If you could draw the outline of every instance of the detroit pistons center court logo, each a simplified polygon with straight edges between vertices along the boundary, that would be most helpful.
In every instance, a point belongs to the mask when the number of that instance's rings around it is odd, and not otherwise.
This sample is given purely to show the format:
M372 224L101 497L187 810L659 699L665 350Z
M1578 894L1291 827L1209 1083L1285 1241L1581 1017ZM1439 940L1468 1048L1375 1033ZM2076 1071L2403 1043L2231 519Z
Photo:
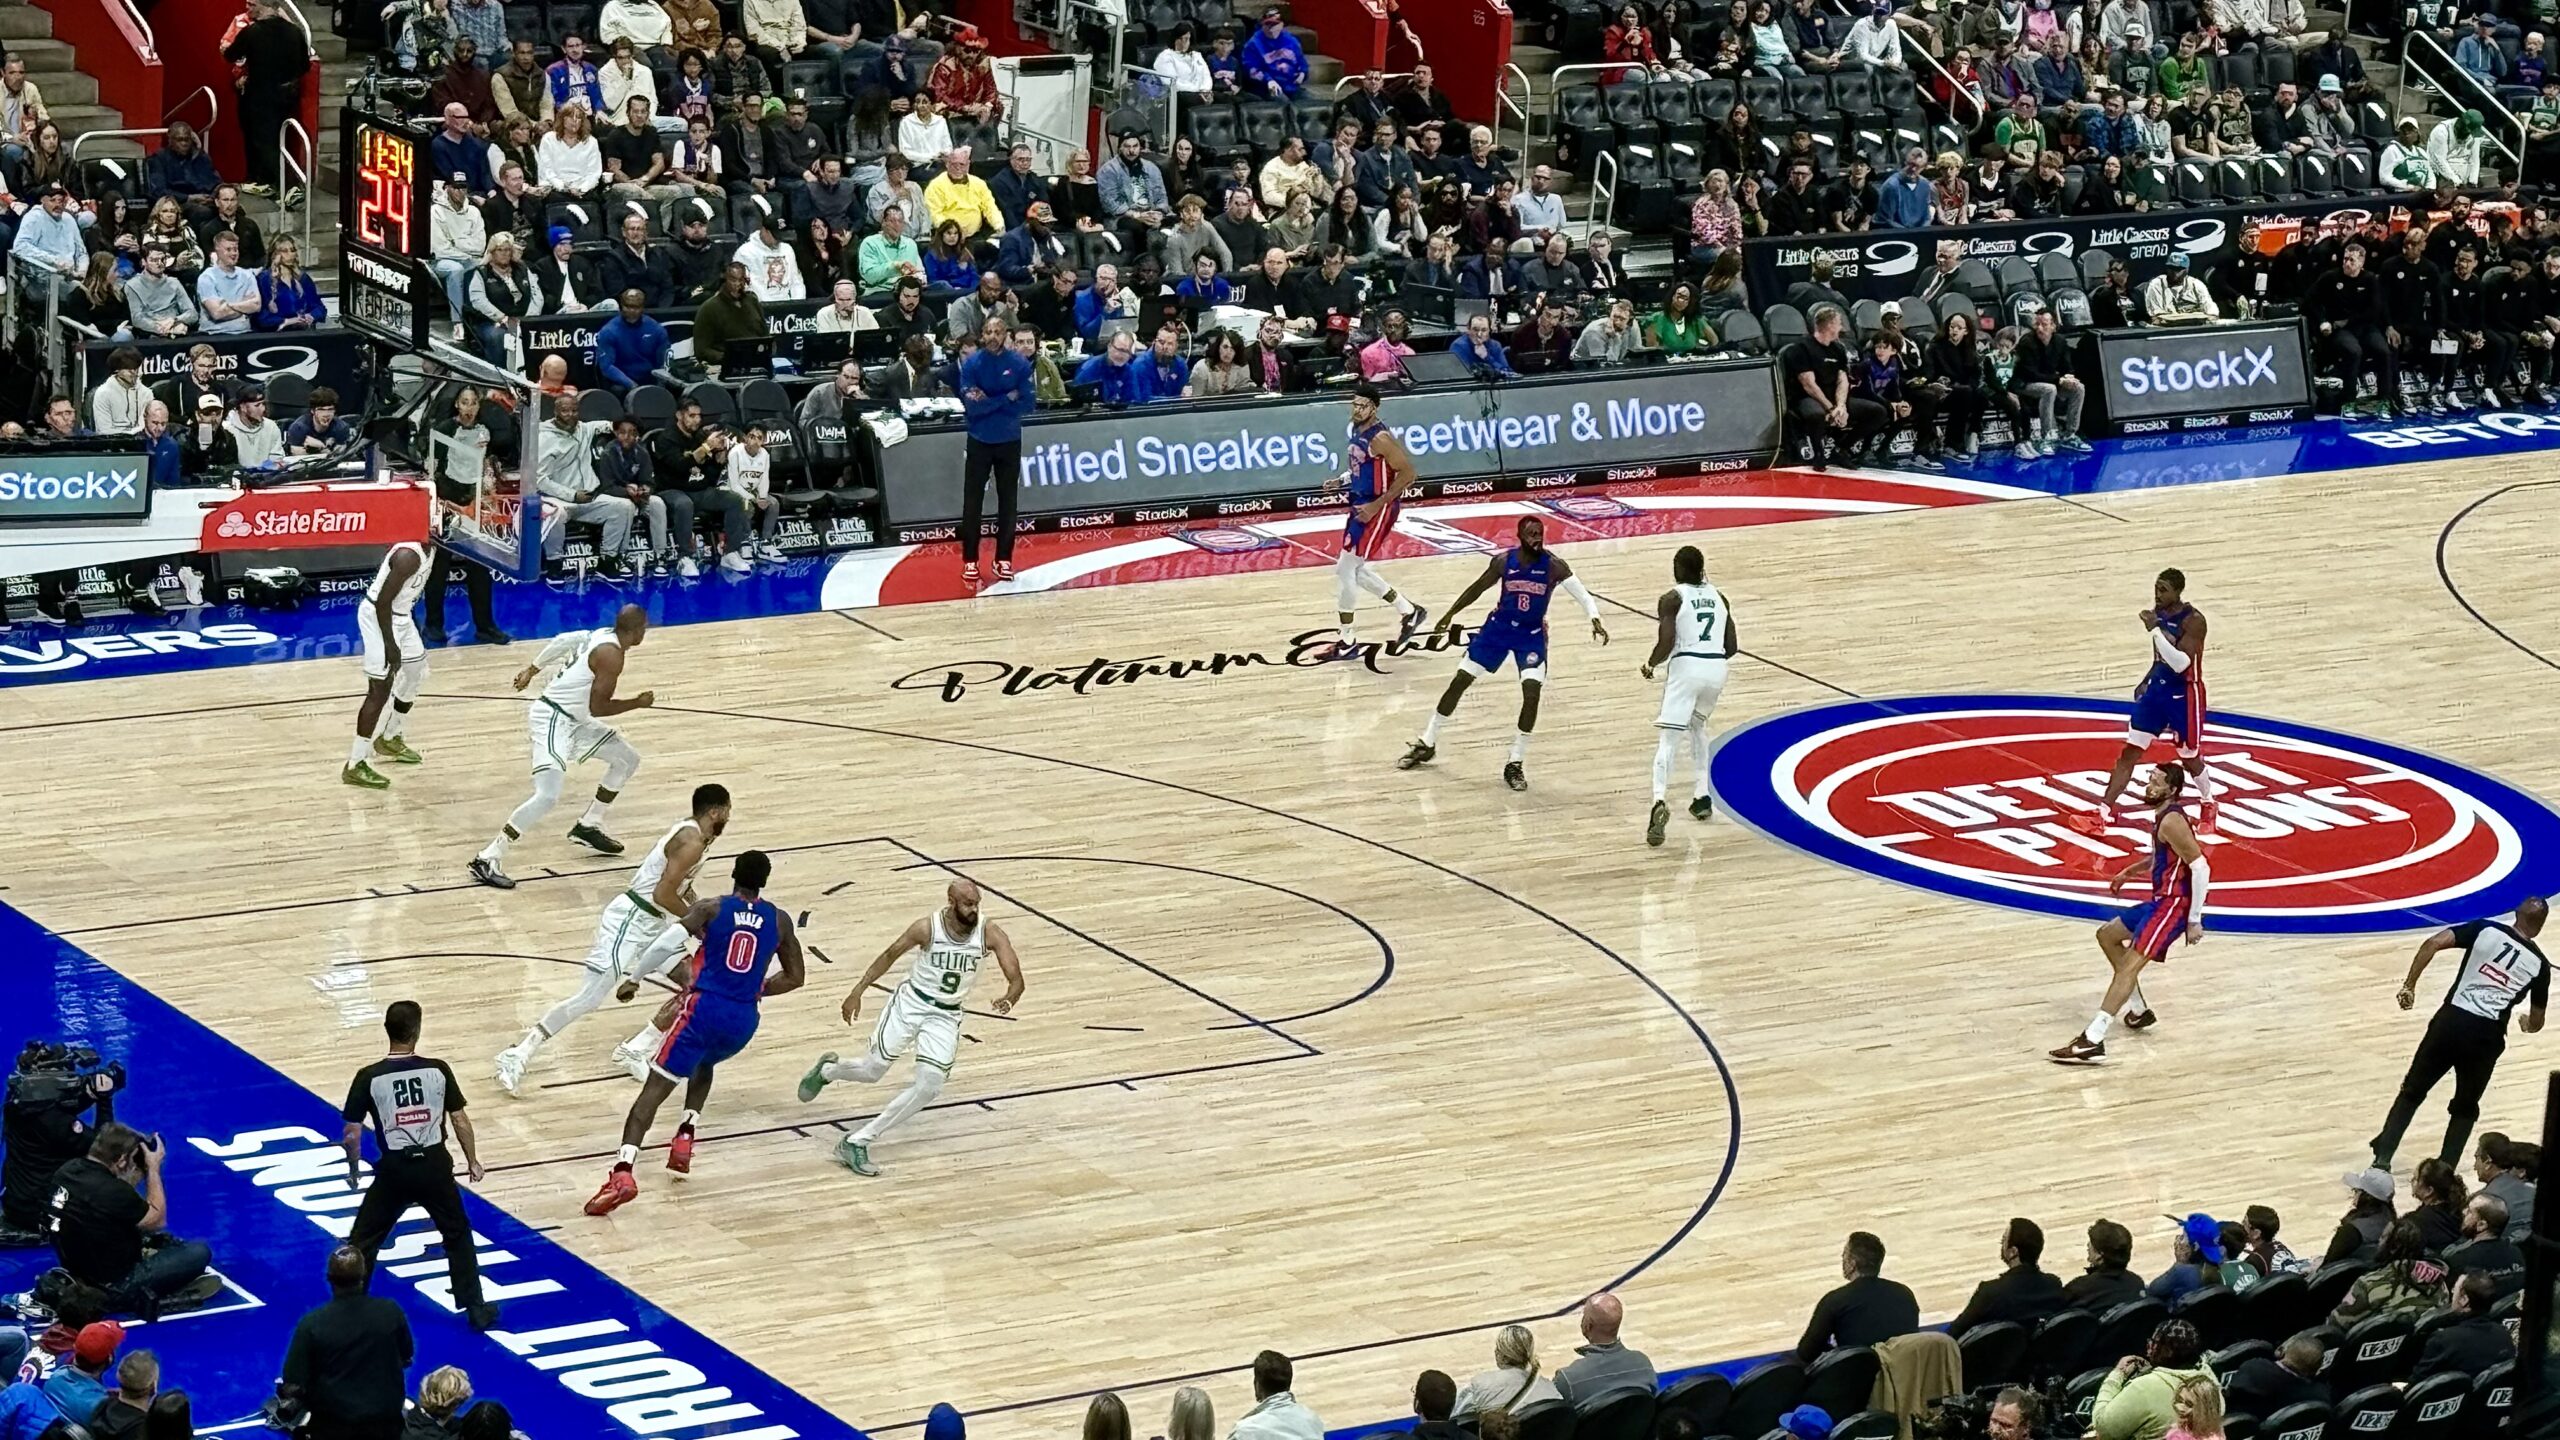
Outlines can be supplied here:
M1835 703L1780 715L1730 732L1717 741L1709 772L1718 803L1740 822L1780 842L1849 868L1941 894L2050 915L2098 921L2142 898L2140 884L2110 900L2107 879L2150 845L2138 769L2114 829L2086 835L2069 822L2093 813L2127 726L2124 703L2044 696L1966 695ZM2202 749L2216 785L2220 826L2206 844L2214 875L2206 924L2216 930L2267 933L2365 933L2437 927L2511 909L2521 898L2560 886L2560 815L2526 792L2433 755L2289 722L2226 714L2209 721Z

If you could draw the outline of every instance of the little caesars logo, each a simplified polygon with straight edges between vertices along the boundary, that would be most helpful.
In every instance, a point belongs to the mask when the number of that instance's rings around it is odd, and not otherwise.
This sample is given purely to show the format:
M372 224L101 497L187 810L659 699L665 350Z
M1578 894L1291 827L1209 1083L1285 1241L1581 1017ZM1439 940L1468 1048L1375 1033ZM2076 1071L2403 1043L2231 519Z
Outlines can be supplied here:
M975 688L1012 698L1055 689L1086 697L1100 690L1148 681L1225 676L1252 669L1276 667L1312 668L1331 662L1337 636L1332 629L1318 628L1291 637L1289 649L1276 660L1260 652L1217 652L1202 658L1180 659L1151 655L1120 659L1097 657L1078 666L1045 667L999 660L979 660L929 666L891 681L892 690L932 692L946 703L957 703ZM1463 645L1468 632L1461 625L1408 641L1362 642L1355 647L1364 668L1380 674L1379 659L1449 650Z
M2090 836L2070 823L2096 811L2124 728L2124 703L2036 696L1949 696L1825 705L1749 725L1720 739L1710 770L1714 791L1741 823L1837 864L1941 894L2050 915L2098 920L2144 898L2138 883L2121 900L2108 895L2108 877L2149 853L2153 838L2138 799L2118 810L2123 822ZM2438 926L2506 909L2550 883L2560 860L2560 816L2524 792L2436 757L2285 721L2209 716L2202 748L2219 800L2219 830L2204 838L2214 871L2208 927L2265 933L2366 933Z

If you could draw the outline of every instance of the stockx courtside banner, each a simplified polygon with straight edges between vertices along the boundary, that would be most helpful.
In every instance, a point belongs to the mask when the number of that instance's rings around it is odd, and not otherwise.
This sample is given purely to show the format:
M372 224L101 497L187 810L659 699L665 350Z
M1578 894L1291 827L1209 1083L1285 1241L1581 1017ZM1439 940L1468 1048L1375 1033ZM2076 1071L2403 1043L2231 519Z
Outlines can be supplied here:
M2136 434L2170 429L2291 420L2306 412L2314 396L2300 320L2287 320L2247 325L2111 330L2094 332L2095 398L2117 434Z
M1544 471L1600 481L1607 467L1642 467L1772 453L1779 439L1771 363L1752 359L1580 372L1556 378L1418 391L1388 398L1382 416L1413 456L1419 479L1431 494L1479 483L1489 493L1497 476L1535 486ZM1346 468L1348 396L1336 393L1223 404L1142 407L1033 420L1024 426L1021 511L1031 516L1135 511L1137 520L1187 518L1190 513L1151 515L1146 510L1213 502L1232 512L1316 507L1324 481ZM961 513L966 430L947 425L917 428L882 455L891 529L948 524ZM1271 497L1306 497L1304 507Z
M1916 293L1933 264L1939 239L1962 241L1965 257L1996 269L2004 259L2055 254L2071 260L2095 248L2127 261L2137 287L2163 271L2170 253L2186 253L2201 276L2235 251L2243 225L2255 222L2308 236L2361 227L2377 219L2397 225L2407 212L2383 197L2358 197L2226 207L2173 209L2131 214L1982 223L1955 230L1874 230L1852 234L1770 237L1745 241L1745 279L1751 297L1763 304L1782 300L1790 286L1810 278L1815 257L1829 257L1835 270L1830 285L1849 299L1889 300Z

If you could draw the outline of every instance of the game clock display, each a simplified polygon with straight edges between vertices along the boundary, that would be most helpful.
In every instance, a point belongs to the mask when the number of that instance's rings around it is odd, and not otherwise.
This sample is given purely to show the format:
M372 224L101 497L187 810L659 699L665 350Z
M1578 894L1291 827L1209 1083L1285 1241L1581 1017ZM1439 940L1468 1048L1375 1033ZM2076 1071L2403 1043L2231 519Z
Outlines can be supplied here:
M429 214L432 190L424 142L403 123L349 111L341 137L341 230L344 253L344 312L349 323L389 341L422 350L427 339L430 237Z

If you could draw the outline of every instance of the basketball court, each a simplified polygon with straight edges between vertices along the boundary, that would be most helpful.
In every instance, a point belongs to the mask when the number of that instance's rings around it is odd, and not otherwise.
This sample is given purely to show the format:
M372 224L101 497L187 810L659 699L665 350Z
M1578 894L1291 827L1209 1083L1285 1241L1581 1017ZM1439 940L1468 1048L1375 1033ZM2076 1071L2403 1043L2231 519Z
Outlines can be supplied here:
M698 886L716 894L738 849L774 853L773 898L807 918L812 977L721 1072L690 1178L643 1155L640 1200L604 1221L582 1216L634 1087L605 1058L649 1007L608 1008L548 1046L517 1101L496 1092L488 1059L575 984L597 911L630 871L541 834L514 848L512 894L472 886L462 868L524 790L522 700L506 684L533 648L440 650L407 734L428 759L373 795L336 781L361 681L344 658L13 690L0 742L22 811L6 902L242 1051L183 1094L136 1092L136 1115L205 1138L173 1176L174 1225L202 1232L228 1201L214 1147L293 1108L284 1089L223 1092L221 1076L267 1066L329 1103L379 1050L382 1006L410 996L473 1101L504 1281L554 1248L846 1427L896 1434L949 1400L982 1440L1071 1434L1089 1394L1115 1389L1157 1429L1176 1382L1205 1384L1225 1426L1248 1407L1255 1350L1299 1356L1297 1394L1338 1428L1401 1416L1416 1371L1485 1369L1495 1327L1528 1319L1551 1366L1571 1356L1574 1305L1601 1287L1624 1294L1628 1339L1666 1371L1790 1346L1853 1227L1875 1230L1935 1321L1993 1272L2011 1213L2046 1224L2049 1268L2076 1273L2084 1225L2103 1214L2133 1226L2146 1274L2168 1263L2169 1213L2276 1204L2296 1248L2318 1248L2425 1019L2390 1002L2418 929L2560 873L2529 800L2480 800L2494 782L2560 796L2559 487L2526 455L1612 537L1550 523L1549 537L1603 601L1606 649L1562 606L1526 794L1499 783L1518 693L1507 675L1476 685L1425 770L1392 768L1452 671L1454 648L1381 654L1371 666L1288 664L1298 636L1330 625L1330 578L1308 567L654 629L625 672L660 703L624 723L647 762L611 821L636 858L704 780L728 785L737 809ZM2209 619L2212 707L2269 727L2234 740L2316 798L2234 810L2216 873L2266 882L2145 986L2164 1020L2084 1071L2043 1060L2092 1010L2104 975L2090 937L2095 857L2053 847L2062 899L1971 894L1777 833L1776 812L1674 822L1664 849L1642 845L1657 689L1637 677L1674 548L1694 540L1735 609L1744 651L1714 721L1723 766L1757 721L1891 697L1999 697L1978 709L2126 699L2149 654L2136 614L2170 564ZM862 1047L836 1009L869 960L957 874L974 879L1021 952L1029 989L1010 1018L971 1009L959 1064L937 1105L878 1146L875 1181L832 1164L831 1145L906 1082L792 1095L816 1052ZM1875 789L1945 791L2038 833L1997 770L2105 769L2121 723L2097 712L2073 736ZM422 1356L459 1360L527 1420L547 1341L479 1337L422 1324ZM2548 1043L2519 1036L2484 1108L2483 1128L2531 1126ZM1484 563L1480 547L1391 559L1389 577L1437 611ZM140 1002L98 1004L89 1018L147 1048L174 1032ZM317 1263L277 1252L269 1306L315 1300ZM2431 756L2457 771L2442 816L2404 794ZM1517 508L1489 507L1421 519L1494 540ZM2403 1170L2440 1134L2441 1096L2404 1145ZM550 1323L539 1295L508 1302L515 1333ZM1923 822L1888 840L1913 853L1954 842ZM293 1118L335 1143L333 1117L305 1098ZM222 1254L249 1291L269 1257Z

